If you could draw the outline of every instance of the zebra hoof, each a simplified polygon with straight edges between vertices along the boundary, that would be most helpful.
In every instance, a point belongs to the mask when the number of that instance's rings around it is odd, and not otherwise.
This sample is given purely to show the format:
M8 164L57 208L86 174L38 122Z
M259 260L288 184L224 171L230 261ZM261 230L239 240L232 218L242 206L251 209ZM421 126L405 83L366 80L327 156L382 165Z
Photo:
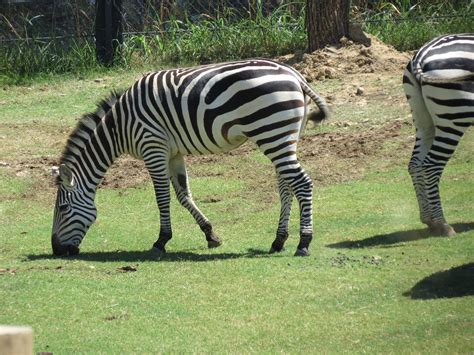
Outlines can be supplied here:
M206 239L208 243L208 247L209 249L214 248L216 248L222 245L222 240L213 232L211 228L205 232L206 236Z
M452 237L456 235L456 233L454 229L447 223L439 222L431 222L428 226L428 231L430 235L437 236L443 236Z
M69 256L74 256L78 255L80 251L79 247L75 246L71 246L68 248Z
M151 251L152 251L154 255L158 258L161 258L165 256L166 255L166 251L165 248L159 248L154 246Z
M271 247L269 251L269 255L270 254L278 253L284 250L283 248L281 249L276 249L272 247Z
M222 241L220 240L208 240L208 247L209 249L216 248L222 245Z
M309 252L308 248L304 248L300 249L297 249L294 255L295 256L310 256L310 252Z
M285 234L279 235L277 235L271 246L269 253L272 254L276 252L280 252L285 250L284 245L284 244L288 238L288 234L286 232Z
M272 246L269 251L269 254L272 254L281 252L285 250L285 248L283 246L279 248L274 248L276 247Z

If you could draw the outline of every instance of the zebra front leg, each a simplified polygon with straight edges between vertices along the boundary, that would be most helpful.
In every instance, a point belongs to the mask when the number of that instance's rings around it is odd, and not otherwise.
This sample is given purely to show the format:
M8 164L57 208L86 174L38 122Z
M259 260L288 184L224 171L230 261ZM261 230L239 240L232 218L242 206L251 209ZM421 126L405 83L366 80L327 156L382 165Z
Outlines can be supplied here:
M281 206L278 228L276 233L276 237L270 248L270 253L279 252L284 249L284 244L288 238L288 228L292 202L293 194L290 188L286 182L278 175L278 186L280 198Z
M158 206L160 214L160 231L158 240L153 244L153 249L157 251L160 254L164 254L166 251L165 246L172 237L171 221L170 216L170 203L169 182L164 184L164 179L159 181L163 181L163 185L158 187L155 183L155 192ZM165 180L169 181L168 179Z
M172 233L170 211L170 182L169 175L168 158L167 154L154 154L148 160L145 156L145 163L153 182L156 200L159 209L160 217L160 231L158 240L153 245L153 250L157 252L161 255L166 252L165 246L172 237Z
M222 243L221 239L214 233L211 223L199 209L196 205L192 197L191 191L189 187L188 178L184 159L181 155L177 155L170 160L170 173L171 181L176 192L177 198L181 205L187 209L205 234L208 245L208 248L214 248L220 246Z

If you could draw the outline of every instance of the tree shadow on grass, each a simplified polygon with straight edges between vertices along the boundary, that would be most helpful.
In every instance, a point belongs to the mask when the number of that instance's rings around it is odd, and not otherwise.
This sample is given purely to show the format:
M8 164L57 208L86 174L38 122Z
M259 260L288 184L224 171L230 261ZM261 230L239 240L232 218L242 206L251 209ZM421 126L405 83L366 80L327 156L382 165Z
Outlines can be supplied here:
M121 251L87 252L82 252L75 256L57 257L50 254L31 254L26 256L28 261L54 259L77 260L105 262L141 262L148 261L171 262L185 261L204 262L216 260L221 260L245 258L250 258L269 257L270 255L267 250L253 249L248 249L247 252L239 253L218 253L202 254L190 251L169 251L164 255L160 257L154 250L132 251ZM272 257L277 256L276 254L271 254Z
M423 300L441 298L451 298L469 296L474 296L474 263L469 263L464 265L435 273L418 282L412 289L404 293L404 296Z
M427 229L418 229L416 230L400 231L387 234L376 235L365 239L360 240L344 241L327 245L325 246L332 248L342 248L355 249L379 246L384 247L389 247L397 244L435 237L440 237L436 236L430 235ZM474 222L469 223L462 223L452 224L452 226L458 234L459 233L469 231L474 229Z

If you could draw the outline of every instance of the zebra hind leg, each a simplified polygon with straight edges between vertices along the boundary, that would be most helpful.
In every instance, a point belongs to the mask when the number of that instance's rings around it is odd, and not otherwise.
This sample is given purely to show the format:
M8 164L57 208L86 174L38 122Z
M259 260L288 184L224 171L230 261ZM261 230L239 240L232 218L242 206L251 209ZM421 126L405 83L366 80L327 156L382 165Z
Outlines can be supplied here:
M313 233L312 220L312 196L313 184L311 179L301 166L294 155L294 160L289 160L282 164L277 164L277 172L280 178L286 182L298 201L300 213L300 241L294 256L310 256L309 247L312 240Z
M454 230L447 222L444 216L439 188L440 181L445 167L454 153L463 135L474 120L474 116L472 112L472 106L474 95L472 82L459 82L454 84L437 86L436 84L423 86L422 91L426 106L432 118L434 126L434 136L430 147L422 163L424 185L429 207L429 216L428 229L431 235L452 236L456 234Z
M281 204L279 223L278 228L276 233L276 237L270 248L270 253L280 252L280 251L284 250L284 244L288 238L288 227L291 209L293 194L290 188L286 182L278 175L278 186Z
M454 236L456 232L447 222L444 216L439 188L441 177L445 167L456 148L467 127L463 126L456 126L452 123L453 127L436 125L433 143L422 164L422 169L425 191L427 197L428 209L429 213L428 230L431 235L442 236ZM442 120L433 114L437 123ZM449 136L445 133L449 131Z
M427 108L421 92L421 87L413 76L410 71L405 70L403 78L403 85L407 100L411 109L414 124L416 128L416 135L415 142L411 158L408 167L408 171L411 177L419 208L419 213L421 222L428 225L431 221L431 217L428 199L426 192L425 183L422 164L433 142L435 131L433 120Z
M294 179L292 189L299 203L300 215L300 241L294 256L310 256L309 247L313 237L312 214L312 197L313 183L311 179L304 170L304 169L300 167L300 179Z
M283 137L278 141L266 132L262 133L261 136L249 136L250 140L254 141L262 152L266 156L271 160L275 168L279 183L281 203L280 223L277 232L277 237L273 243L270 252L281 250L287 237L287 227L292 195L294 195L298 201L300 214L300 241L294 256L310 256L309 247L312 240L313 231L312 218L312 196L313 184L311 179L302 167L297 158L297 141L290 133L300 131L300 120L293 126L287 126L288 132L290 132L287 137ZM296 110L295 117L300 113Z
M431 149L427 157L426 157L422 167L426 192L428 199L430 217L428 223L428 231L431 235L440 236L453 236L456 234L454 230L446 221L443 213L439 190L439 184L441 176L447 161L445 162L435 161L431 156Z
M408 170L414 187L419 209L419 214L421 222L427 225L431 224L431 216L429 203L425 185L425 179L422 162L427 149L425 147L430 145L433 138L427 138L420 135L421 130L417 130L417 132L415 145L410 162L408 166Z
M187 209L191 214L204 233L208 244L208 248L215 248L222 245L222 241L214 232L211 223L199 209L196 205L192 197L191 191L189 187L188 178L184 158L180 155L173 157L170 161L170 177L177 196L177 198L181 205Z

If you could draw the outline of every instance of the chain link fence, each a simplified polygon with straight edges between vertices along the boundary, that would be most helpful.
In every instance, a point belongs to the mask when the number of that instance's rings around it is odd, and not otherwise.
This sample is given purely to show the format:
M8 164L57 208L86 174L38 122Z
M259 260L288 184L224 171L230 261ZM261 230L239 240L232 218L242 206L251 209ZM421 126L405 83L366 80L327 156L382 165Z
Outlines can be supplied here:
M238 21L244 19L252 19L262 16L270 16L282 8L295 17L304 9L306 0L105 0L120 6L121 18L121 24L124 36L136 34L154 34L167 31L170 24L182 23L184 31L186 23L197 23L203 20L212 21L225 17L227 21L231 19ZM65 43L73 39L94 39L94 27L98 0L0 0L0 46L11 42L28 39L43 40L60 40ZM353 11L353 21L365 24L388 21L408 21L412 22L429 20L434 21L452 16L446 13L428 17L408 18L396 16L389 19L373 17L374 13L390 11L390 1L384 2L376 0L351 0ZM469 1L463 0L452 0L459 6ZM423 1L409 1L414 7Z
M289 13L295 17L304 9L306 0L104 0L112 3L119 4L122 22L122 28L124 35L156 33L166 31L171 21L176 24L181 21L183 25L187 23L197 23L203 20L217 20L223 17L237 21L244 19L253 19L259 16L269 16L283 8ZM9 42L28 39L43 40L61 40L66 43L71 39L94 38L94 26L98 0L0 0L0 45L4 45ZM406 19L402 16L395 16L391 18L373 18L374 14L378 15L391 10L391 4L396 2L373 0L351 0L353 11L353 21L363 24L388 21L423 21L427 19L431 21L451 16L445 13L432 16ZM470 7L467 0L452 0L453 5L459 7L464 5ZM414 7L428 1L408 1L409 5Z
M130 67L140 65L150 67L174 63L204 63L253 57L273 57L285 54L304 51L307 45L307 32L305 28L305 10L306 0L70 0L0 0L0 75L14 78L30 77L40 73L58 73L86 71L98 64L119 64ZM470 0L351 0L351 22L360 24L363 30L394 46L401 51L413 49L440 33L474 32L474 2ZM116 18L119 23L114 25Z
M245 18L254 18L258 16L268 16L278 9L284 6L287 10L297 13L304 7L304 1L266 0L139 0L106 0L121 7L123 35L164 31L170 21L176 21L196 23L202 20L210 20L222 18L239 20ZM0 42L8 42L27 39L45 40L50 39L90 38L94 37L94 24L97 5L96 0L76 0L72 1L56 0L0 0Z

